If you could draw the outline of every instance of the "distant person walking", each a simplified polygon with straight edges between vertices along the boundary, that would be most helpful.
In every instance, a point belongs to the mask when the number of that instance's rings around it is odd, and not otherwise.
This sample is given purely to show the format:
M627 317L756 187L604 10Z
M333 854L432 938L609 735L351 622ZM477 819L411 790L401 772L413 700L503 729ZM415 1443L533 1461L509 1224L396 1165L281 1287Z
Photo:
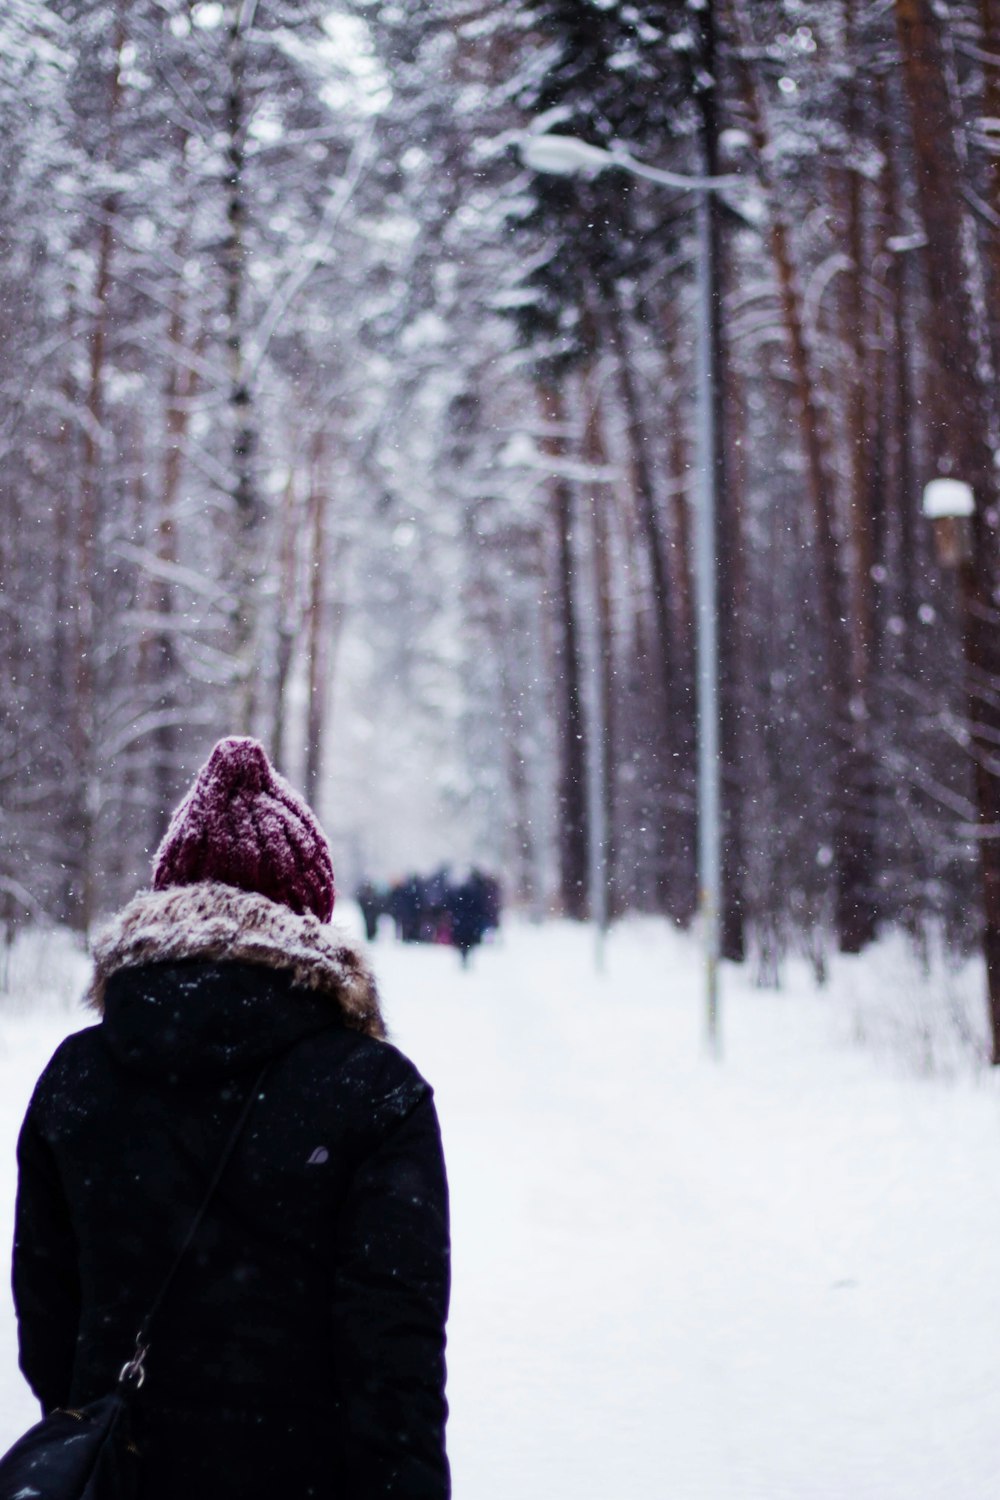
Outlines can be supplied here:
M486 908L484 891L474 872L469 878L452 887L449 892L450 932L452 945L458 950L463 967L468 967L470 953L482 940L486 927Z
M363 880L356 890L356 900L361 912L364 924L366 938L369 942L374 941L377 935L378 921L384 909L384 899L372 880Z
M444 1343L449 1290L448 1191L432 1091L410 1062L387 1042L373 977L361 955L328 925L335 897L330 851L317 821L251 739L221 740L176 813L156 857L152 890L136 896L97 937L90 999L102 1019L62 1043L36 1087L21 1133L13 1276L22 1369L45 1410L88 1403L110 1390L134 1348L135 1334L188 1231L225 1142L246 1103L251 1113L148 1339L144 1383L134 1398L142 1500L443 1500L451 1493L445 1446Z

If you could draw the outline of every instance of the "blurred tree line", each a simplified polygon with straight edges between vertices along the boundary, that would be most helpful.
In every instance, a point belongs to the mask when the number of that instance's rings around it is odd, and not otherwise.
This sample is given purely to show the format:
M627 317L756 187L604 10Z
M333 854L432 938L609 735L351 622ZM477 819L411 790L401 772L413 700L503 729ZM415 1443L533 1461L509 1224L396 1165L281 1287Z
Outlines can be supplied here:
M984 943L1000 1038L1000 664L997 659L1000 238L1000 0L441 0L10 0L0 21L0 809L0 901L9 921L41 913L85 927L133 885L185 780L217 732L255 732L324 808L335 836L352 828L330 785L341 726L331 695L351 640L354 696L341 711L369 714L395 748L370 774L406 776L421 742L449 816L470 825L516 901L568 913L657 911L687 924L696 909L693 521L696 243L692 196L612 170L574 179L533 174L517 149L523 132L558 132L665 169L739 175L742 184L713 196L719 574L725 813L725 951L775 979L784 952L860 951L888 923L959 953ZM971 483L977 507L953 566L942 564L920 494L937 475Z

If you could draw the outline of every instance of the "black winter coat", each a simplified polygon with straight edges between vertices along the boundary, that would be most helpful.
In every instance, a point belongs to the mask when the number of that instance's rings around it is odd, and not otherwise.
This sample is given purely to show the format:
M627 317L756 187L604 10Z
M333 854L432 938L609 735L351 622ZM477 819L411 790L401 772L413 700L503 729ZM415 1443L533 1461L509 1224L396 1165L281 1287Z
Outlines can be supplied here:
M230 1131L264 1060L274 1059L236 1151L151 1333L145 1385L136 1399L144 1500L377 1500L442 1500L451 1492L444 1443L444 1331L449 1287L447 1188L432 1091L409 1061L382 1039L374 991L351 949L335 950L343 982L335 994L336 963L281 965L282 951L258 945L250 963L244 938L248 898L227 889L221 905L240 907L236 941L171 936L170 892L137 898L138 934L120 921L98 967L104 1020L64 1041L37 1084L21 1134L13 1277L23 1370L45 1409L88 1402L110 1389L133 1348L136 1332L190 1226Z

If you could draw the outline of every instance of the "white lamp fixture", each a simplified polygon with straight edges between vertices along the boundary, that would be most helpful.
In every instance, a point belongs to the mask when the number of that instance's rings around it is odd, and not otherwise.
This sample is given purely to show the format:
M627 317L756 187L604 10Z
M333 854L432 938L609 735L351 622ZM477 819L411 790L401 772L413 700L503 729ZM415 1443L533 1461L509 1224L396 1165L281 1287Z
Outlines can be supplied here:
M946 517L971 517L975 510L975 499L972 487L964 481L947 477L930 480L923 490L922 508L923 514L928 518L934 520Z
M975 496L972 487L966 482L950 477L939 477L927 482L922 495L922 513L933 523L936 554L943 567L954 568L970 561L972 554L971 518L975 511Z
M611 154L576 137L557 134L526 134L520 137L519 149L522 160L530 170L549 175L568 176L593 176L615 163Z
M622 150L609 151L573 136L555 133L533 133L526 131L517 138L517 145L522 161L530 170L543 174L570 177L594 178L603 170L618 169L647 180L683 191L700 190L716 190L738 186L742 180L737 176L701 177L648 166Z

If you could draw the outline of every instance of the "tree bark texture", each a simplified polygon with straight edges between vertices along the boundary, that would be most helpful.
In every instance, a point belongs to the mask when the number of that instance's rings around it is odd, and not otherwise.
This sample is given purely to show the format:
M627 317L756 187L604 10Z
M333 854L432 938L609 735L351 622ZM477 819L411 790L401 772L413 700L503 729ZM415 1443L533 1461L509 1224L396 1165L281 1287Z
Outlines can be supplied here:
M239 0L232 0L228 22L229 71L226 104L227 230L222 257L226 288L227 345L229 357L229 402L232 437L232 495L235 507L236 539L236 596L233 649L238 697L238 717L243 733L254 732L257 709L257 677L254 660L258 631L256 542L260 518L260 503L256 487L254 465L257 437L244 349L247 279L245 232L246 207L245 156L247 105L245 94L246 39L243 33L245 7Z
M300 518L300 508L295 487L294 476L290 476L286 484L280 509L278 555L279 584L278 617L276 628L275 661L271 722L270 753L272 761L278 771L285 775L287 711L287 686L294 654L301 608L298 592L296 539Z
M1000 705L1000 623L995 602L997 581L996 480L989 434L990 398L979 379L974 305L963 260L960 232L968 214L963 198L961 160L956 144L957 129L945 76L939 17L929 0L896 0L896 17L916 161L918 199L927 240L924 256L938 358L932 381L934 455L940 473L952 472L973 486L976 502L972 523L972 556L960 569L969 717L979 831L978 838L983 907L983 948L986 965L994 1064L1000 1064Z
M176 605L170 571L179 562L177 512L190 410L197 386L197 377L182 357L187 341L185 293L183 279L179 277L174 287L167 338L172 354L165 390L165 448L158 509L155 519L154 553L165 569L154 578L150 611L159 623L147 645L145 669L156 692L156 702L160 720L153 734L154 838L157 843L164 834L179 787L178 742L178 686L179 668L174 636ZM178 262L182 262L185 249L183 231L176 249Z
M983 52L992 60L983 64L982 117L994 123L991 129L992 150L985 163L985 195L987 210L993 217L993 226L989 236L989 250L985 269L988 292L987 305L990 311L990 340L994 370L1000 368L1000 135L1000 127L995 122L1000 121L1000 0L979 0L980 38Z
M594 480L591 484L590 499L596 644L598 659L594 669L600 676L597 695L601 706L600 732L603 743L601 793L604 838L604 912L611 916L615 911L615 858L616 854L614 776L616 729L611 577L607 515L608 508L613 502L612 491L607 483ZM592 469L608 467L608 455L605 443L599 379L595 370L594 378L586 383L584 396L587 406L584 440L584 460ZM596 830L591 829L591 836L596 838Z
M557 470L566 453L566 413L563 392L554 377L540 387L541 406L546 427L545 448L555 461L556 471L551 480L551 509L555 547L555 588L559 635L556 677L558 716L559 765L557 786L559 887L562 907L567 916L579 920L586 918L590 835L587 808L585 727L581 694L581 656L572 546L573 494L571 482Z
M616 359L619 387L629 447L632 484L638 521L652 581L655 652L651 685L658 696L659 752L655 758L665 805L658 830L661 898L668 912L683 925L690 920L697 906L695 860L697 829L693 806L695 750L690 711L690 688L685 689L674 638L675 618L665 532L647 449L647 434L627 336L624 312L616 286L609 284L605 297L607 325Z
M71 922L80 932L88 933L94 915L95 873L93 866L96 816L100 800L97 759L96 690L96 652L98 644L98 582L96 563L103 507L103 462L106 456L105 393L108 332L108 307L114 251L113 224L118 205L116 193L107 192L101 202L97 254L91 298L93 317L90 332L75 552L73 659L75 671L71 742L75 771L70 844L76 851ZM123 5L119 5L115 14L111 70L108 82L108 163L114 163L122 91L122 57L126 39Z
M841 951L857 954L870 940L874 933L873 874L870 839L866 839L857 807L857 788L870 784L871 774L865 731L863 684L854 680L843 571L826 441L821 422L818 389L804 323L801 294L789 232L769 165L774 156L753 65L755 44L744 0L729 0L738 38L743 101L759 175L770 203L769 244L777 280L796 409L805 459L805 483L814 526L820 613L825 646L824 667L830 707L830 732L837 751L829 780L834 814L834 864L836 927Z
M313 449L308 507L309 545L307 599L307 695L304 789L307 802L315 807L320 794L330 682L331 625L328 602L328 502L327 479L323 436L317 434Z

